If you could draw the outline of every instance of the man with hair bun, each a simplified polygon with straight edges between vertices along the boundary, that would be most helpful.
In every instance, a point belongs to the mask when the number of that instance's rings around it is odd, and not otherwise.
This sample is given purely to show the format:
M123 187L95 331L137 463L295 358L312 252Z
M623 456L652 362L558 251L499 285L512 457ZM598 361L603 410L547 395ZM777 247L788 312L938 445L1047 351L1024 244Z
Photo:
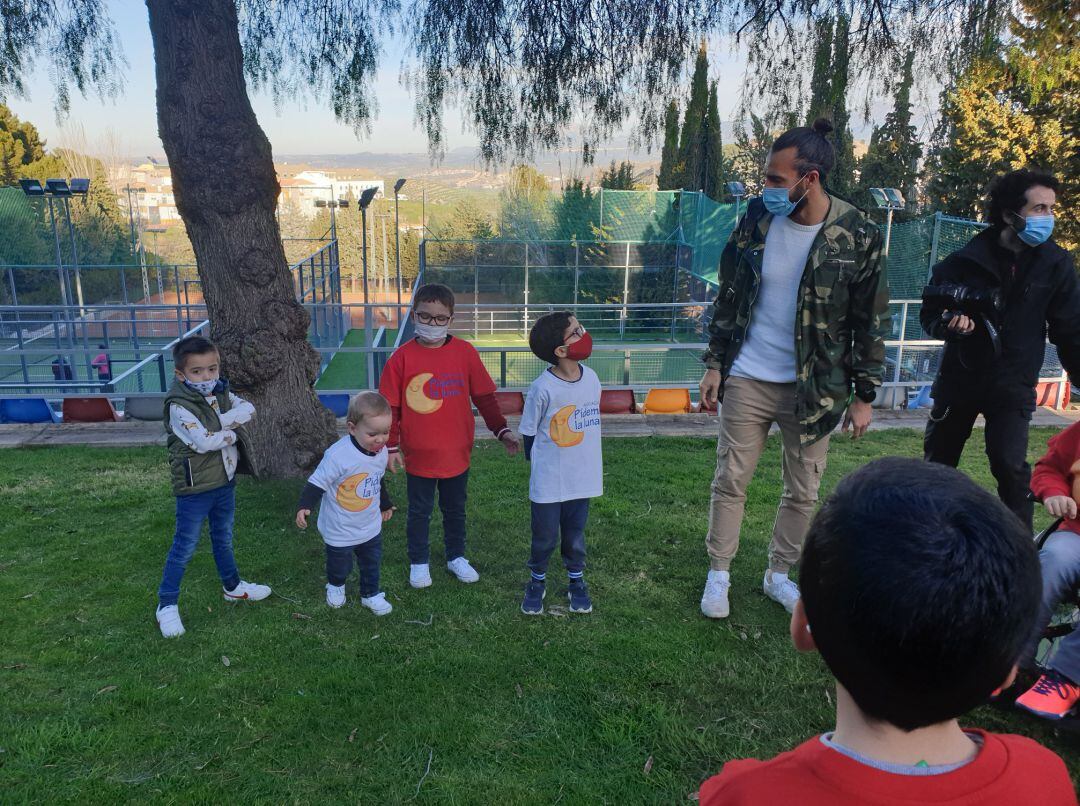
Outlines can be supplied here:
M783 443L783 492L773 531L763 583L764 594L792 611L801 594L788 572L797 563L825 466L830 434L842 420L856 439L864 434L871 420L871 405L884 377L884 338L889 329L888 292L882 257L882 235L863 212L825 190L825 180L834 163L834 149L826 136L833 128L826 119L818 119L811 127L792 128L774 141L767 163L762 197L752 199L723 251L718 268L718 292L709 329L710 343L703 359L707 369L700 385L702 403L715 405L722 399L716 470L712 488L707 545L710 567L700 609L710 619L729 615L730 565L737 551L747 489L773 423L779 425Z

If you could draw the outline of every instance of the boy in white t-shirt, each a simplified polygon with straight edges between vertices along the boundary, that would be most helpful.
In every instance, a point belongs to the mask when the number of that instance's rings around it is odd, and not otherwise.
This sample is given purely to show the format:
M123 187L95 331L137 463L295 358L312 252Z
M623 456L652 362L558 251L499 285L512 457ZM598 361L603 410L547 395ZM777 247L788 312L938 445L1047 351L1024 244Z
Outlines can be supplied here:
M584 576L586 551L584 534L590 499L603 494L600 412L601 387L595 372L580 363L591 355L592 339L574 316L564 311L541 316L530 332L530 348L537 357L552 364L530 385L519 430L524 437L526 458L531 461L530 490L532 537L530 561L531 579L526 588L521 607L523 614L542 614L547 564L556 545L561 541L562 557L569 576L569 608L571 613L589 613L593 608Z
M295 524L301 529L307 529L307 515L322 500L317 525L326 547L326 603L334 609L345 605L345 582L351 571L354 554L359 568L361 604L378 616L390 614L392 607L379 587L382 550L381 527L391 517L394 509L382 481L387 465L386 444L391 426L391 409L386 399L376 392L363 392L351 398L347 413L347 435L328 448L319 465L306 484L299 503Z

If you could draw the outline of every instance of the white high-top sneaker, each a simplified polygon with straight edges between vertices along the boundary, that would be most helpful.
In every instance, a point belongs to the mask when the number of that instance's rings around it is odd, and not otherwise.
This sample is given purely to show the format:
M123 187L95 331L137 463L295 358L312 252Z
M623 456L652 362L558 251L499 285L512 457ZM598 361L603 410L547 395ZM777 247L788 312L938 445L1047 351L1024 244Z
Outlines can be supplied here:
M156 611L156 619L163 637L167 638L178 637L185 633L185 629L183 625L176 605L169 605L171 606L158 607Z
M369 609L377 616L381 616L389 614L392 610L391 604L386 600L384 592L377 592L373 597L361 597L361 605Z
M448 570L460 581L464 583L473 583L479 581L479 574L464 557L459 557L447 563Z
M701 610L704 615L710 618L726 618L729 614L729 606L728 593L730 586L730 575L728 571L710 569L701 602Z
M346 597L345 586L335 586L327 583L326 588L326 601L328 606L336 609L342 607L346 601Z
M763 589L766 596L784 606L789 613L793 612L795 605L800 598L800 591L798 585L793 581L789 579L787 574L767 570L764 577Z
M430 575L430 571L429 564L425 563L423 564L414 564L410 565L410 585L414 588L424 588L432 585L432 579Z

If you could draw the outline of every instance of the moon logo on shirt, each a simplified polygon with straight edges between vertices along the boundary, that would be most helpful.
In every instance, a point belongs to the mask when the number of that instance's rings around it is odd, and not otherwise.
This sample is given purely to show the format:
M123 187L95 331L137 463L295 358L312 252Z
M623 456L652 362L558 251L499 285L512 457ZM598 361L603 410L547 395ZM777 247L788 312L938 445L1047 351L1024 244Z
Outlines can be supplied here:
M565 448L576 446L584 440L584 433L572 430L569 424L569 418L575 413L577 406L570 404L559 409L551 418L549 429L549 435L553 442L560 447Z
M429 414L438 410L443 404L443 399L433 399L427 396L424 390L425 385L433 378L433 373L420 373L413 377L406 386L405 393L406 403L410 409L419 414Z
M348 477L338 486L335 497L339 506L350 512L362 512L371 505L373 499L360 497L356 492L367 477L369 473L359 473Z

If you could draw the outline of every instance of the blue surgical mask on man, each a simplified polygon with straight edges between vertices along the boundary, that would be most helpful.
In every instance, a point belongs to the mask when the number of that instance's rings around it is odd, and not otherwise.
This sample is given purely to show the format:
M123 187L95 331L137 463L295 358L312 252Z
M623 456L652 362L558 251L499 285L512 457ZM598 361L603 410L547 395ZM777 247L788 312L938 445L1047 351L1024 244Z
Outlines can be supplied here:
M1055 219L1053 215L1030 216L1026 217L1015 214L1023 222L1023 226L1018 228L1014 223L1014 228L1020 240L1029 246L1037 246L1047 241L1053 232Z
M767 187L762 190L762 201L767 211L776 217L788 217L808 194L808 188L797 201L790 201L789 192L807 177L803 175L796 183L789 188L777 188Z

